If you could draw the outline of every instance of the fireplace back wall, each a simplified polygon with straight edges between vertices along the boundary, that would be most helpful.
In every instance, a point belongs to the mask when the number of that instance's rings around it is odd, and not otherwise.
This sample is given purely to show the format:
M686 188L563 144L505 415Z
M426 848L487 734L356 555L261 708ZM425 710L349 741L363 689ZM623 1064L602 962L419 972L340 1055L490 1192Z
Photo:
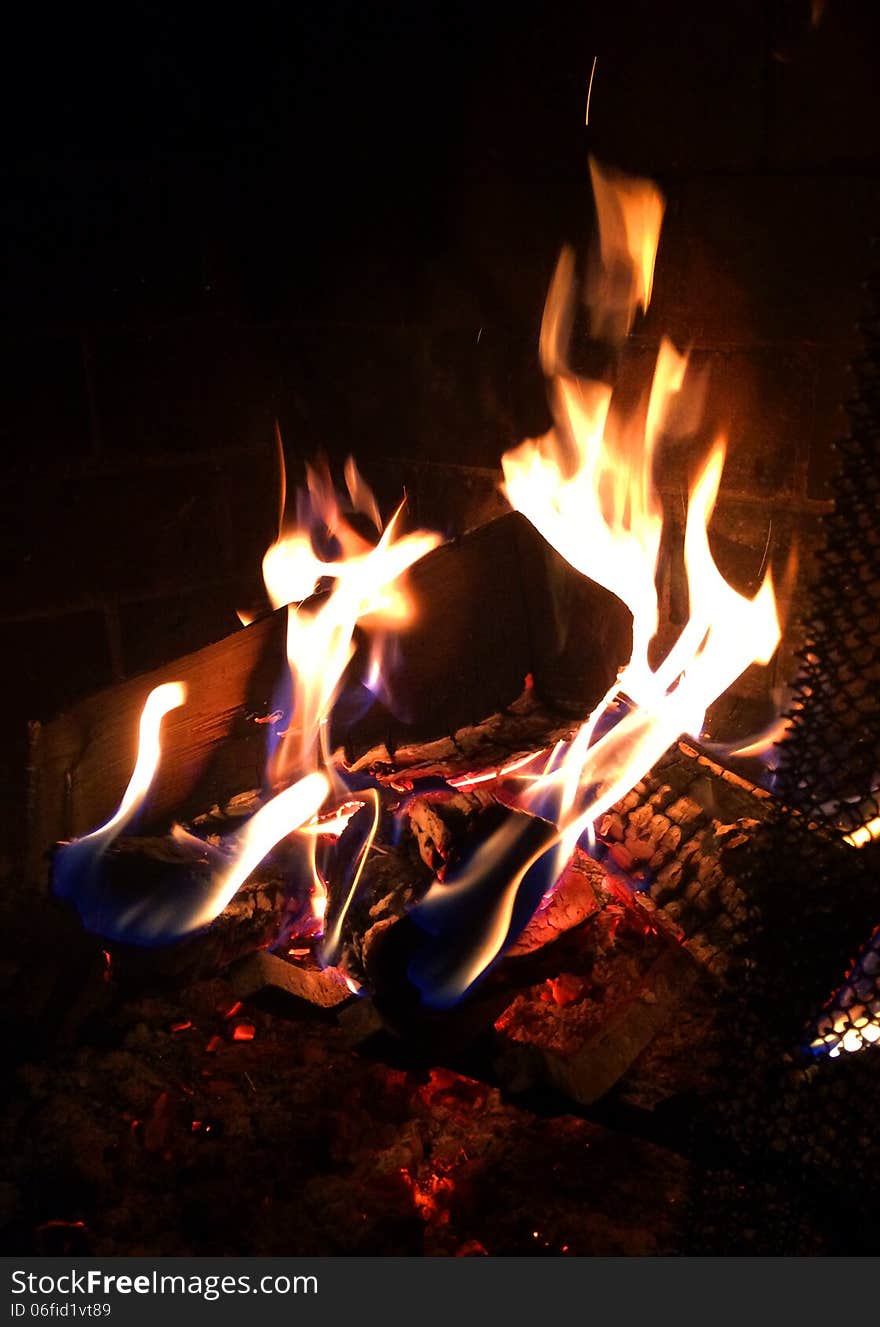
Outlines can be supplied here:
M21 843L27 718L47 716L80 695L199 646L237 626L235 611L258 595L260 559L278 518L272 421L280 420L290 459L352 451L384 493L406 484L421 517L454 527L494 510L496 470L503 449L548 424L536 349L543 295L561 241L585 242L592 217L585 154L658 178L669 199L652 306L632 350L646 359L664 330L710 370L710 421L729 428L731 448L714 534L721 567L744 585L756 582L765 556L781 569L794 533L810 548L839 434L880 192L877 87L871 64L880 29L874 0L830 0L814 25L810 3L750 0L723 8L627 0L619 5L481 6L478 16L447 6L302 6L296 17L265 3L233 41L194 17L162 16L136 5L124 52L107 15L41 43L21 29L2 91L7 165L0 209L0 427L5 465L0 532L0 657L6 698L0 728L3 859L14 861ZM745 702L759 698L790 668L790 657L741 689ZM592 55L598 55L588 129L583 124ZM663 588L670 615L682 612L672 580ZM673 497L683 464L673 456L666 482Z

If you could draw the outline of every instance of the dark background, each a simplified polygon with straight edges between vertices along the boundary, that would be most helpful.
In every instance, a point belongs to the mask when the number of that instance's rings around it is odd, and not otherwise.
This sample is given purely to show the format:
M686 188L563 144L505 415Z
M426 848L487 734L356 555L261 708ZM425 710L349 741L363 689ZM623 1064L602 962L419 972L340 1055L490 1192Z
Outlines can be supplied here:
M710 420L730 427L733 445L715 531L721 552L747 581L768 548L781 559L796 529L812 538L838 433L880 190L877 67L880 10L874 0L768 0L527 4L257 3L228 16L208 5L45 6L4 22L0 53L0 446L0 672L5 698L0 733L6 856L16 847L28 717L46 717L79 694L192 649L236 626L235 608L252 599L277 509L272 426L279 418L292 464L322 447L335 456L353 450L366 470L431 496L488 492L503 449L548 422L535 349L544 292L561 240L584 242L592 225L586 154L659 178L669 202L651 313L639 329L634 352L647 355L663 328L710 368ZM583 122L592 57L598 56L589 129Z

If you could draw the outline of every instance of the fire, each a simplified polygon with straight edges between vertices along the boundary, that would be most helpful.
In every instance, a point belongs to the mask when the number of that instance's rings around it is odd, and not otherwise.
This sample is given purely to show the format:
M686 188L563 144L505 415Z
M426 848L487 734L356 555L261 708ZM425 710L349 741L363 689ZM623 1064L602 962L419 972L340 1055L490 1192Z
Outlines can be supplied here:
M60 897L77 897L81 911L88 907L91 871L93 865L135 817L145 801L161 758L161 728L165 716L186 702L186 688L181 682L172 682L155 687L147 697L139 721L137 758L132 774L119 806L113 816L99 828L68 845L63 846L56 855L53 873L54 888Z
M379 535L372 545L342 512L327 469L307 469L308 503L300 503L307 516L288 534L282 533L265 555L262 573L273 606L288 606L287 643L291 718L269 767L269 780L275 787L323 766L329 779L324 797L333 789L339 800L350 799L334 768L327 738L327 723L344 674L354 652L354 632L358 624L374 634L403 626L412 619L413 607L401 581L406 570L440 542L439 536L426 532L399 534L403 503L383 530L375 497L350 459L344 473L353 510L366 518ZM319 921L326 911L326 889L317 866L314 834L309 835L309 855L313 883L312 906ZM336 543L341 556L323 557L315 548L316 538ZM310 599L329 577L334 587L322 597ZM371 842L371 838L364 844L355 882Z
M317 865L316 841L339 836L352 815L367 802L375 806L374 828L362 847L351 887L352 898L378 821L378 796L371 790L358 798L350 795L333 765L325 728L354 648L355 627L374 633L374 667L382 661L377 634L410 621L413 609L402 581L406 569L441 541L439 536L425 532L399 534L403 503L383 530L374 496L350 460L345 473L352 508L377 528L374 544L360 534L342 510L326 467L307 470L308 493L300 501L300 520L290 535L284 533L284 500L282 496L282 531L264 558L264 579L273 606L288 605L287 654L290 701L275 717L281 729L271 735L280 739L268 762L267 781L275 794L252 816L236 839L218 848L204 843L176 825L172 837L212 865L209 887L169 904L167 899L117 902L102 896L99 913L101 933L142 943L171 939L211 924L262 860L281 841L302 828L301 855L312 881L312 912L320 925L326 908L326 889ZM59 853L54 873L57 890L76 895L85 919L93 915L84 904L83 880L94 875L102 854L142 806L160 760L159 725L167 710L183 703L185 692L180 682L157 688L148 698L141 717L137 764L125 796L110 822ZM335 550L326 553L317 549L319 541ZM320 813L333 794L328 815Z
M632 658L610 694L541 775L520 774L517 806L555 821L557 834L537 851L526 854L499 897L473 949L438 983L442 1003L463 994L504 948L518 891L546 853L554 855L550 876L556 879L581 836L650 769L679 734L700 734L707 708L752 662L769 663L781 638L775 595L769 572L753 599L740 594L723 578L712 557L707 533L724 468L725 442L718 439L691 487L684 544L690 615L674 646L656 668L651 665L648 652L660 621L655 580L664 519L653 477L655 455L670 406L684 389L688 358L662 340L642 422L616 417L611 386L579 378L566 367L567 337L571 324L573 258L564 250L549 291L541 333L541 358L549 378L554 427L543 439L528 440L502 458L505 496L575 568L617 595L629 606L634 618ZM614 176L591 163L598 219L601 269L590 293L592 330L595 336L618 338L629 332L636 310L648 308L664 203L652 183ZM596 724L617 692L631 702L625 715L597 741ZM453 905L435 885L422 907L428 917ZM504 851L504 826L487 849L489 857ZM467 876L452 887L474 887Z
M615 685L571 740L547 754L536 752L497 770L477 770L450 783L461 788L494 780L513 812L461 871L435 883L412 915L438 934L455 932L458 901L469 899L467 943L422 986L427 998L443 1003L461 996L503 951L526 901L532 909L551 891L575 845L682 733L700 734L707 708L752 662L769 663L781 636L770 573L751 599L728 585L714 562L707 536L724 465L725 441L718 438L691 485L683 545L690 615L677 640L659 663L650 654L660 624L656 577L665 520L653 473L670 414L688 390L688 358L664 338L659 347L652 382L638 411L623 412L609 383L582 379L568 365L568 345L574 318L575 258L567 248L560 257L547 298L539 344L555 424L543 439L527 440L503 457L503 494L572 566L619 597L633 613L633 654ZM268 798L234 841L215 849L176 829L177 838L209 858L211 887L180 905L167 937L210 924L273 846L293 834L310 884L313 914L320 923L328 902L318 858L362 809L366 830L352 866L346 898L324 943L324 958L331 962L377 831L381 808L378 790L350 791L329 741L329 721L362 632L369 646L368 689L381 687L386 646L414 614L405 572L441 541L435 533L404 533L402 505L384 528L374 496L350 460L345 468L346 499L337 494L326 466L310 466L292 518L288 517L283 466L280 528L263 561L264 583L273 606L287 608L285 688L271 724L266 776ZM616 174L591 161L600 248L585 293L593 337L619 344L650 301L665 200L653 183ZM119 809L107 825L68 848L72 865L97 857L140 807L159 759L158 729L164 712L183 701L182 688L159 688L145 705L137 767ZM135 908L139 938L157 936L159 922Z

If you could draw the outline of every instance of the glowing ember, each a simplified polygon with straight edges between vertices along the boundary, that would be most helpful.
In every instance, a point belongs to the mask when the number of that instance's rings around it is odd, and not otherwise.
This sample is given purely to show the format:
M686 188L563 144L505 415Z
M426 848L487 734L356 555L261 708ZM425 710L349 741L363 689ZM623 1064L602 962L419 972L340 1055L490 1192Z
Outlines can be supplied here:
M841 988L816 1022L809 1041L810 1050L815 1054L828 1054L830 1058L838 1058L842 1052L855 1053L880 1042L880 928L876 929L867 946Z

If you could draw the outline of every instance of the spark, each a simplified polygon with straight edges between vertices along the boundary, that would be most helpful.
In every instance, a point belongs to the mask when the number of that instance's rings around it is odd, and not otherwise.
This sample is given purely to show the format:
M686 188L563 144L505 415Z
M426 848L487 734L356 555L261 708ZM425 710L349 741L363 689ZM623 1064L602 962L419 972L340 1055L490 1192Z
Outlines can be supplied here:
M596 69L598 56L594 56L589 80L585 119L585 126L589 124L590 103L594 77Z

